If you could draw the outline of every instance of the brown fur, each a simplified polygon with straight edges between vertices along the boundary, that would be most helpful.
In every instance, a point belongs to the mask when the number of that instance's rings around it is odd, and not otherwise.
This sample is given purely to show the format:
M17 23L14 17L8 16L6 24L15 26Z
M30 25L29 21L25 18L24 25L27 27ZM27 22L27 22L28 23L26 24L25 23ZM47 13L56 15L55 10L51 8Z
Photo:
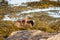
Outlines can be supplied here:
M16 21L14 25L20 28L21 27L32 27L34 24L32 20L26 20L28 21L24 20L19 20L17 21Z

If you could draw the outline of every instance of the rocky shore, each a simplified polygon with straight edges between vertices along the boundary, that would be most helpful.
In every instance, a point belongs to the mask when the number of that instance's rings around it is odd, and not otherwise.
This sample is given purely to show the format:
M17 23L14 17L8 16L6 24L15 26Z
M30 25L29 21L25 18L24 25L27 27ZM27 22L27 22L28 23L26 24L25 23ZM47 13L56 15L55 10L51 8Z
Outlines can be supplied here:
M12 32L10 36L5 39L7 40L59 40L60 38L60 33L49 33L43 32L39 30L20 30L22 31L18 31Z

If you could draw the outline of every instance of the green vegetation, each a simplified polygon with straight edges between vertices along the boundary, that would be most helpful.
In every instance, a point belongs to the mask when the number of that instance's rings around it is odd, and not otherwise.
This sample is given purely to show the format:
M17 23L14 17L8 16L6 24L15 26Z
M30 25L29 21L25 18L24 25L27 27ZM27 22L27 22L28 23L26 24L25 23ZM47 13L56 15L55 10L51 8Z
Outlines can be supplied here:
M5 38L12 32L16 30L20 30L18 28L13 26L13 22L9 21L0 21L0 37L4 38ZM2 38L0 38L0 39L1 39Z
M60 7L60 2L56 2L46 1L41 2L43 1L39 2L29 2L25 3L29 6L19 6L11 7L9 6L11 5L7 6L8 5L8 2L6 6L6 3L5 6L1 6L0 9L0 40L3 40L10 35L11 32L19 30L42 30L43 31L52 33L53 31L53 33L58 31L59 29L60 31L60 19L58 18L54 18L47 15L49 14L45 13L37 13L23 14L19 15L21 16L21 15L23 16L30 15L34 17L31 19L35 20L34 25L33 27L29 28L30 27L26 28L25 27L23 28L19 28L15 26L14 27L14 22L12 21L2 21L1 19L5 18L4 17L4 15L8 14L13 15L9 17L16 17L15 13L16 14L18 12L30 9L31 8L26 8L28 7L32 7L32 9L35 8L41 8L54 7ZM57 21L56 22L56 20L57 20Z
M27 6L16 6L12 7L7 3L3 3L6 5L4 6L0 6L0 14L9 14L14 13L12 14L19 12L26 10L32 9L35 8L42 8L55 7L60 7L60 1L57 2L53 1L43 1L39 2L28 2L24 4L27 4ZM27 8L30 7L32 8Z
M34 17L31 19L35 20L34 25L34 26L30 28L31 27L25 28L26 27L22 28L19 28L15 26L14 27L14 22L12 21L0 21L0 36L1 38L0 39L3 39L9 36L13 31L22 30L39 30L52 33L57 32L59 29L60 31L60 19L56 18L54 18L47 15L49 14L44 13L40 14L42 13L32 13L28 14L23 14L25 15L21 14L22 16L31 15ZM57 22L55 21L58 20ZM53 21L53 22L52 23L52 21Z
M30 7L37 8L43 8L54 7L60 7L60 2L58 1L59 2L51 1L43 1L39 2L29 2L25 3Z

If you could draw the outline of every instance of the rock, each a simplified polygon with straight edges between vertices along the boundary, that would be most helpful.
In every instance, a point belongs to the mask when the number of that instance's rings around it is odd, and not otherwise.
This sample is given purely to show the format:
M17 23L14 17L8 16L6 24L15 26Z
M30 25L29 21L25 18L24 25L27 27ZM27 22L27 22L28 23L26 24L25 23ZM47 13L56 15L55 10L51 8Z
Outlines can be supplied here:
M60 33L58 33L58 34L51 37L46 40L60 40Z
M20 31L16 31L11 33L11 35L7 38L5 39L8 40L51 40L51 39L55 40L55 38L57 39L55 36L54 38L52 34L40 31L41 30L22 30ZM59 40L60 34L57 36L58 37L58 40Z
M37 30L27 30L29 31L25 30L20 30L22 31L16 31L11 33L11 35L5 40L17 40L15 39L20 40L30 40L30 38L36 35L37 34L41 33L41 31Z

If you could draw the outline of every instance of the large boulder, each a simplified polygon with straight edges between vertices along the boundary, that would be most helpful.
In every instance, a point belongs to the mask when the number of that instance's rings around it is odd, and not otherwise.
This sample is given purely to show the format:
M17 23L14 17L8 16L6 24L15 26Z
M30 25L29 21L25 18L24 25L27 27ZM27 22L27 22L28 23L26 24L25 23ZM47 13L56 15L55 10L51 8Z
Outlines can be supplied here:
M50 40L50 37L54 36L53 35L49 33L43 32L39 30L23 30L19 31L16 31L11 33L11 35L7 38L5 39L8 40ZM58 36L59 38L60 36L60 35ZM55 38L57 37L52 37ZM53 38L53 40L54 40L54 39Z
M60 33L58 33L58 34L51 37L46 40L60 40Z

